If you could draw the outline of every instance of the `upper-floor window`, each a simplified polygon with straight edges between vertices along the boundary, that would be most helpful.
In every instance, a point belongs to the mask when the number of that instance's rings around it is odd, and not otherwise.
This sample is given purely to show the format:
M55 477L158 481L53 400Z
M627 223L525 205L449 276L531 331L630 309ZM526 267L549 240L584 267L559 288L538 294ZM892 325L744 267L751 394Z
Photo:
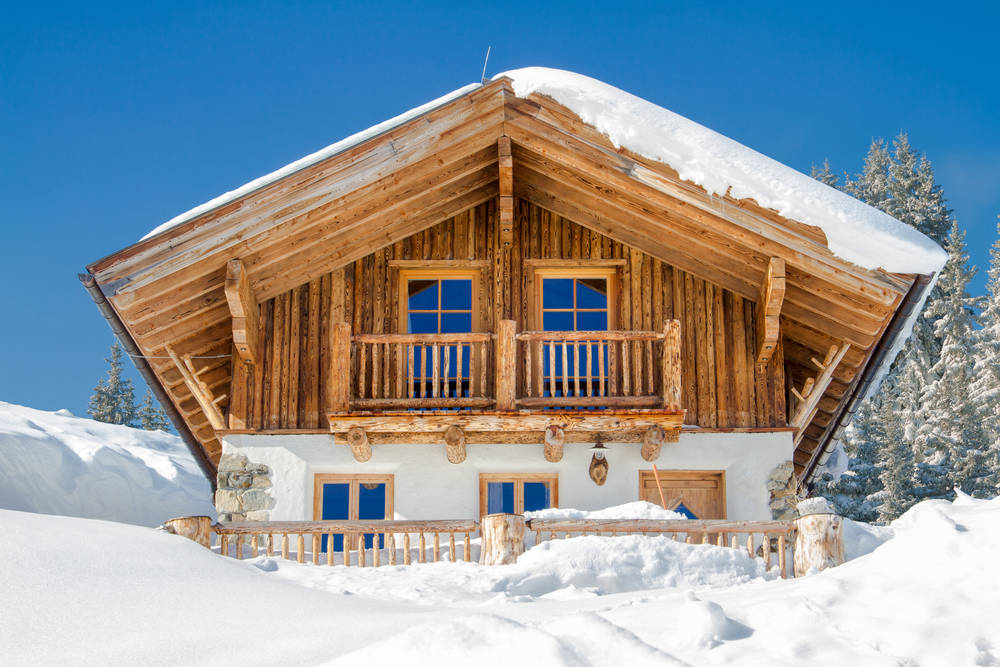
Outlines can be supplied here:
M477 303L479 271L457 271L456 270L424 269L400 271L400 306L401 316L400 331L407 333L461 333L475 331L479 328Z
M611 268L581 268L572 269L537 269L535 274L538 285L537 297L540 323L543 331L600 331L612 329L614 325L613 308L614 279L615 273Z

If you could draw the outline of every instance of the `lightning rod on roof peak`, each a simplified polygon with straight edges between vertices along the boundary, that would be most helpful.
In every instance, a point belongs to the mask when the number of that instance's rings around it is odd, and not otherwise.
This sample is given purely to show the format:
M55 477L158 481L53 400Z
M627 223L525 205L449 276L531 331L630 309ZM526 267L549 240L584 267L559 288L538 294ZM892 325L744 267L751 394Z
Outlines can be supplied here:
M481 80L482 85L487 83L485 75L489 57L491 48L491 45L488 47L482 71Z

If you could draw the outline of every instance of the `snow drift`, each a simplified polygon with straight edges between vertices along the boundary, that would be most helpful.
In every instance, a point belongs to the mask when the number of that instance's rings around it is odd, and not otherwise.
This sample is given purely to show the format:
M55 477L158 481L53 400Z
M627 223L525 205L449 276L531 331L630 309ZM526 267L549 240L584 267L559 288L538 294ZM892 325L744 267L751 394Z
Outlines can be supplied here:
M0 401L0 508L112 520L155 527L168 518L189 515L215 515L210 484L178 437L164 432L151 432L74 417L67 411L47 412Z

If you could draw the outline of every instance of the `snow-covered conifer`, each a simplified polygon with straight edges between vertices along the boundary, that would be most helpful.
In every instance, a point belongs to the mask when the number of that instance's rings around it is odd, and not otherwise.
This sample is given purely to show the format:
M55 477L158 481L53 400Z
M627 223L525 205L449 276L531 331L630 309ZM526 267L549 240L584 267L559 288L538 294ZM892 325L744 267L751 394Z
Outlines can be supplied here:
M109 366L107 376L99 381L90 400L88 412L95 420L114 424L133 425L136 419L136 410L134 392L131 380L123 376L123 351L116 340L111 349L111 357L105 359Z
M169 431L169 423L165 412L160 405L155 402L151 392L147 389L142 402L139 407L137 414L139 426L144 430L153 431Z

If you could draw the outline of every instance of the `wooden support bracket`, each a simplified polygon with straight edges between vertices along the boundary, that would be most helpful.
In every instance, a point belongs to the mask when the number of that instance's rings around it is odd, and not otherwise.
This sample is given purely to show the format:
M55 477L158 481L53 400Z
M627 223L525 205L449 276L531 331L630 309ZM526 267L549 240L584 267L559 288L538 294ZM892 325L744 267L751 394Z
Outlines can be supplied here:
M844 343L839 347L835 345L830 347L823 362L813 359L813 363L822 370L816 378L808 378L805 382L801 391L796 391L793 387L792 392L798 400L798 404L788 425L798 428L794 441L797 446L803 437L806 425L811 421L817 410L820 400L832 381L834 371L850 347L850 344Z
M450 426L445 432L444 437L446 448L446 453L448 461L454 464L461 464L466 458L466 452L465 435L462 429L456 426Z
M563 429L554 425L549 425L544 432L544 455L546 461L554 463L561 461L563 457L563 450L565 439L565 433Z
M776 257L771 257L765 279L761 287L757 310L756 334L757 364L767 364L770 360L777 345L780 333L780 314L786 288L785 263L783 259Z
M251 291L247 273L240 259L232 259L228 263L224 290L232 318L233 341L240 357L247 363L255 363L260 358L257 348L258 318L259 310Z
M644 435L641 450L641 455L644 460L652 462L657 460L660 454L662 446L666 440L666 435L664 429L657 424L648 428Z
M205 415L213 429L222 430L227 428L226 422L214 399L212 394L207 385L199 379L189 355L185 355L183 359L168 345L165 349L180 373L186 385Z
M361 462L366 462L372 458L372 448L365 432L361 427L353 427L347 433L347 440L356 461Z
M500 240L503 247L508 248L513 244L513 163L511 149L511 142L509 136L501 136L498 140L499 178L499 206Z

